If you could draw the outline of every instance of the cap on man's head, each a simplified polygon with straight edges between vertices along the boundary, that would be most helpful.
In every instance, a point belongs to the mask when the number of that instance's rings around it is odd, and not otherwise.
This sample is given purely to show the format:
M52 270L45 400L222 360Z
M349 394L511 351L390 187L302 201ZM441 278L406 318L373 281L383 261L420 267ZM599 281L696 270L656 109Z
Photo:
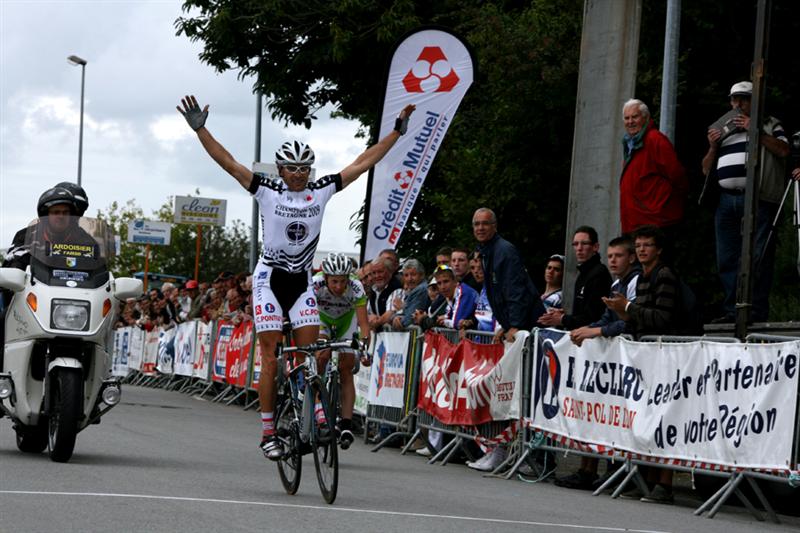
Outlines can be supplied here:
M198 288L198 282L194 280L188 280L185 284L185 288L188 289L194 289Z
M751 81L742 81L735 84L731 87L729 96L751 96L753 87Z

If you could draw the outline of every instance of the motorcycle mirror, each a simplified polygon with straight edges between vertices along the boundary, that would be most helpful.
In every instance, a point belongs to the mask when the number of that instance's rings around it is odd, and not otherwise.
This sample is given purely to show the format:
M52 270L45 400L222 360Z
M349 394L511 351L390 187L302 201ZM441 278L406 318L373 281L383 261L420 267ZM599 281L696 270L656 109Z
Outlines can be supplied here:
M24 290L25 285L26 272L16 268L0 268L0 288L8 289L14 292L18 292Z
M120 300L125 300L129 298L137 297L141 295L143 291L143 281L138 279L121 277L114 280L114 297Z

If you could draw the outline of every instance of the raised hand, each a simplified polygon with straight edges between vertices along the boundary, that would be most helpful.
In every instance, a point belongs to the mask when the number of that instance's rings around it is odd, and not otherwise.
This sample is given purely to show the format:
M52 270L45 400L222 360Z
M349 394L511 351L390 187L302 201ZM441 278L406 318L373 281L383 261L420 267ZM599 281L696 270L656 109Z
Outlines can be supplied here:
M182 110L180 106L176 106L176 108L184 117L187 122L195 132L204 126L208 115L209 106L207 105L201 110L200 106L197 101L194 95L186 95L181 101L183 108Z

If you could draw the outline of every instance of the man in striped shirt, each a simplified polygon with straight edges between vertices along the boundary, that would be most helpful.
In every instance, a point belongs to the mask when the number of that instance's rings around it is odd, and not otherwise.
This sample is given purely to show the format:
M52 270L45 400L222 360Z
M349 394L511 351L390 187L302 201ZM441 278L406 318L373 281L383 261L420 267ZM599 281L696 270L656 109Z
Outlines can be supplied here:
M735 316L736 288L741 256L741 226L744 213L744 194L746 183L746 160L749 138L752 85L748 80L733 85L730 92L730 104L734 112L732 117L723 124L714 124L708 131L709 149L701 164L706 175L715 170L720 190L720 197L715 216L716 249L718 270L725 294L723 305L725 315L713 322L733 322ZM764 120L758 140L761 147L760 162L759 200L756 219L754 257L756 267L752 319L756 321L768 320L768 296L771 288L776 240L772 239L764 246L781 199L785 182L785 163L790 151L788 140L780 121L768 115Z

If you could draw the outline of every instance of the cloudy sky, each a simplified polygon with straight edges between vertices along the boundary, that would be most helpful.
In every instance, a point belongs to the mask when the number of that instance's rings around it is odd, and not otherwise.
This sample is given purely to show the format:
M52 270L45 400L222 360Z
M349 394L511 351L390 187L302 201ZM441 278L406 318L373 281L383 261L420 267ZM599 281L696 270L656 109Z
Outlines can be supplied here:
M201 104L211 104L208 128L238 160L247 165L253 162L256 101L250 79L239 81L234 71L219 75L199 61L200 44L175 35L174 20L182 15L179 0L96 1L50 0L0 0L0 248L8 247L15 232L34 218L38 195L59 181L77 181L81 70L65 60L72 53L87 60L85 94L82 184L90 198L90 213L105 209L114 201L135 200L148 217L172 195L189 195L199 188L201 196L227 199L227 220L240 219L250 226L252 197L210 159L175 108L183 94L196 94ZM265 111L262 129L262 159L268 159L286 138L298 138L311 144L317 155L317 175L337 172L349 164L365 147L363 141L355 138L357 124L340 119L332 120L323 112L310 130L273 123ZM328 204L319 250L354 251L355 235L347 229L350 215L363 203L366 186L366 175Z

